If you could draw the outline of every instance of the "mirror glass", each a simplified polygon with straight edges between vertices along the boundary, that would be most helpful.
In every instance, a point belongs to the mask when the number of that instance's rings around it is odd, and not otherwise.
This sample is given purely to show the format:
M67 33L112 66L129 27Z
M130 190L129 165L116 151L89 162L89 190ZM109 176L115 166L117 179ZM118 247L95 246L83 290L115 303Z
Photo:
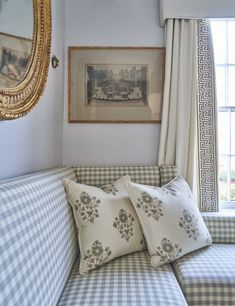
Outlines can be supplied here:
M26 74L31 61L31 55L33 35L33 29L34 25L33 18L33 0L0 0L0 88L6 88L6 89L15 87L21 83Z

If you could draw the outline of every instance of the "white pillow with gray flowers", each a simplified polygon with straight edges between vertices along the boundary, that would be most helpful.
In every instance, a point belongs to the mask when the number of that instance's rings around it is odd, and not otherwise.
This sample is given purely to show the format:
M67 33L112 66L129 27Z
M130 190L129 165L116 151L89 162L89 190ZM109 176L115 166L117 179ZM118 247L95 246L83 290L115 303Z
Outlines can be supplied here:
M186 254L211 244L212 242L210 234L197 207L191 191L188 185L182 177L177 177L162 187L155 187L126 182L126 188L139 218L151 258L151 263L153 267L158 267L162 265L173 261Z
M131 181L129 176L125 176L112 184L99 188L76 183L68 179L63 180L69 202L71 204L78 231L79 244L80 248L80 274L82 275L101 266L114 258L127 254L145 249L145 241L143 235L136 213L123 184Z

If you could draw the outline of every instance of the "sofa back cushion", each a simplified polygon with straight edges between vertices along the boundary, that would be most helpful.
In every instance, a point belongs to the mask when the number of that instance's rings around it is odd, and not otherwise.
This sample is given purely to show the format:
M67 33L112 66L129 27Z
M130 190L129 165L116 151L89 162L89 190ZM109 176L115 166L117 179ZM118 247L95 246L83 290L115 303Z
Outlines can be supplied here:
M213 243L230 243L234 244L235 242L235 212L232 212L228 210L226 213L226 211L220 212L209 212L207 213L203 212L202 215L206 225L211 234Z
M62 292L77 254L77 241L76 232L71 209L67 202L65 191L61 179L65 177L75 180L75 175L72 168L59 168L5 181L0 183L0 278L0 305L56 305Z
M126 175L130 176L132 181L141 184L156 186L160 186L160 176L159 167L155 166L116 166L112 167L74 167L77 178L78 183L100 187L104 185L109 184L117 180L121 177Z
M168 183L172 180L179 174L177 166L171 165L163 165L159 167L160 171L161 186L163 186Z

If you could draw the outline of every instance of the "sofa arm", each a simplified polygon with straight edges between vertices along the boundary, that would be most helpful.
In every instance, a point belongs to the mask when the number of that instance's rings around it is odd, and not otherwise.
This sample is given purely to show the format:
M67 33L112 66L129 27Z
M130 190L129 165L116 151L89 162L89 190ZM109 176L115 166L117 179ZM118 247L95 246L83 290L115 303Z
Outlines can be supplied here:
M206 213L202 213L203 218L208 229L209 230L212 237L213 243L235 243L235 212L226 211L224 212Z

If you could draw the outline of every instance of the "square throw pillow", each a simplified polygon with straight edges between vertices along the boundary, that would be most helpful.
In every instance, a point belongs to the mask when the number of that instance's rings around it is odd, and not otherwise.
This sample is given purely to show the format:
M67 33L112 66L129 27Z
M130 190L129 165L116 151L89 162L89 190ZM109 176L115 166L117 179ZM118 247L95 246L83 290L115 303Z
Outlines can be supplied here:
M101 266L114 258L127 254L145 249L145 242L141 228L136 213L123 184L131 181L129 176L125 176L112 184L99 188L76 183L68 179L63 180L69 202L73 208L73 212L77 227L80 250L80 274L82 275Z
M126 182L126 188L139 218L151 258L151 263L153 267L158 267L164 264L171 262L188 253L211 244L212 242L210 234L197 207L189 186L182 177L177 177L161 188L137 184L130 182Z

